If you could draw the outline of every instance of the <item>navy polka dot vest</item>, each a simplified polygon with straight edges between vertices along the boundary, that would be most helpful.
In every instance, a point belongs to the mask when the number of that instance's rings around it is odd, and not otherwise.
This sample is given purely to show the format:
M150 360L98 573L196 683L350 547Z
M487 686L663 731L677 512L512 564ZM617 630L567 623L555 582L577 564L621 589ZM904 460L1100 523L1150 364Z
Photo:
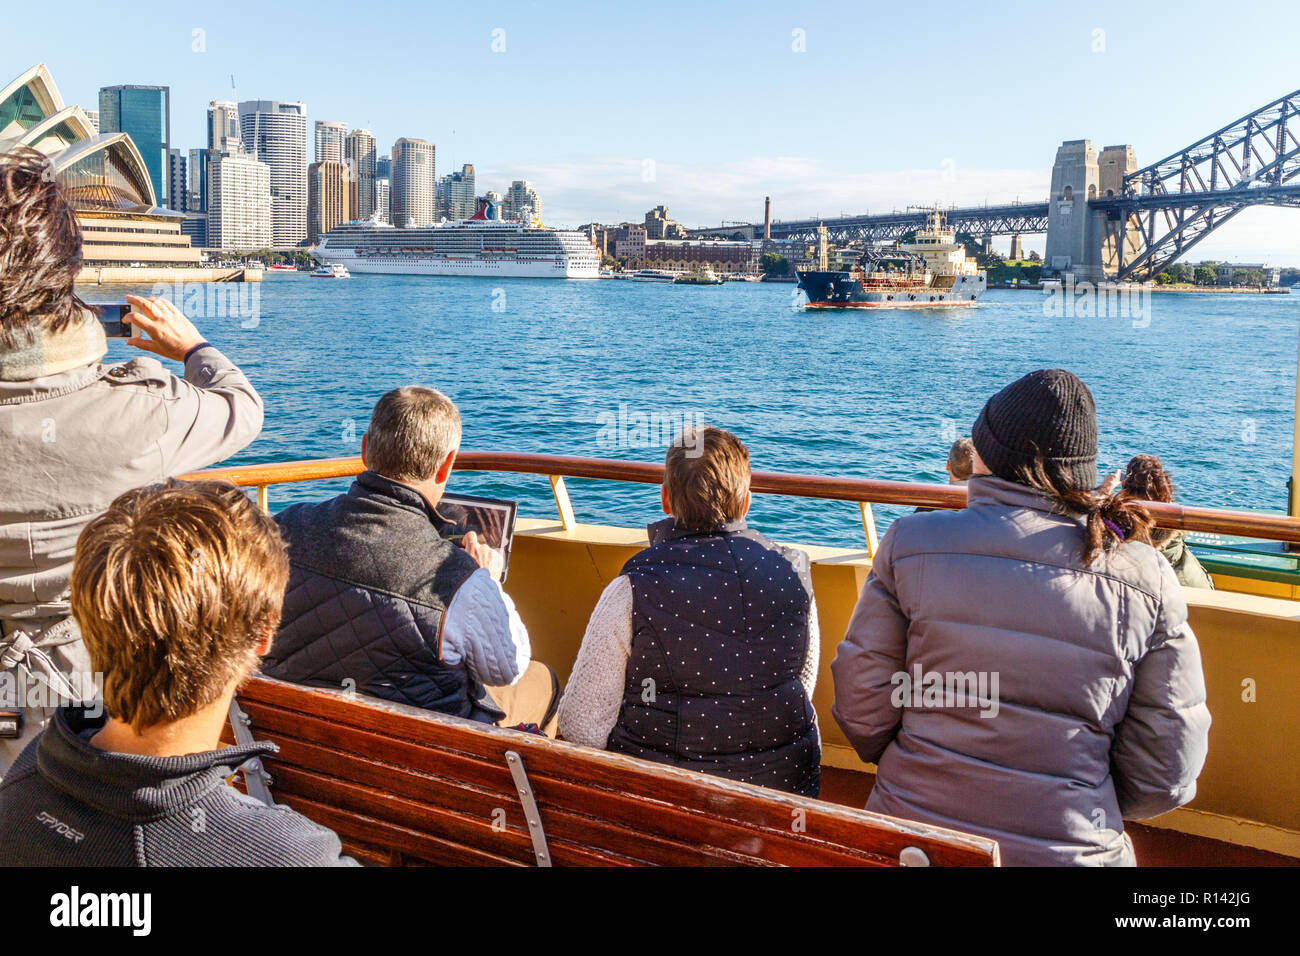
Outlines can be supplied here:
M633 587L633 637L621 712L607 744L609 750L814 797L819 789L820 747L815 715L799 677L806 653L812 593L808 554L777 545L739 522L704 532L682 532L668 519L650 527L651 546L630 559L623 569Z

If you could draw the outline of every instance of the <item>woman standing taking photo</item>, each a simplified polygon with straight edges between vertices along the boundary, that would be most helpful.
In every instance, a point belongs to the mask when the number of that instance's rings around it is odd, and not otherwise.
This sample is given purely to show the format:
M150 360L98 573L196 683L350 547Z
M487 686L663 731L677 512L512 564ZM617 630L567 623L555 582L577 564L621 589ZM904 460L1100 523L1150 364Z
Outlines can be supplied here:
M885 535L833 665L834 717L863 760L879 764L867 810L985 835L999 841L1003 862L1012 865L1132 865L1137 861L1122 821L1155 816L1191 801L1207 753L1209 721L1199 652L1180 587L1168 562L1148 544L1151 522L1125 491L1107 497L1096 492L1097 424L1094 400L1084 383L1068 371L1040 369L1011 384L989 399L972 429L976 456L965 510L902 516Z
M167 370L158 359L143 355L124 363L106 363L107 343L101 323L76 294L75 283L82 266L82 236L75 212L44 154L20 147L0 155L0 449L0 678L0 709L6 717L0 739L0 780L25 746L46 725L57 702L93 698L96 680L69 605L69 585L75 544L80 532L122 492L214 464L240 450L256 437L263 423L263 403L246 377L223 353L208 343L181 310L164 298L125 297L132 307L128 321L143 333L126 344L183 366L180 375Z

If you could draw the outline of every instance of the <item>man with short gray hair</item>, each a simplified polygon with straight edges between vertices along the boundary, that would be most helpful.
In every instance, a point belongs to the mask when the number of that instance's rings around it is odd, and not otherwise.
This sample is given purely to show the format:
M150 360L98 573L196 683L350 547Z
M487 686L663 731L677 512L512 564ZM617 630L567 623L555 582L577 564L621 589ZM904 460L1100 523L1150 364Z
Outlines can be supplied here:
M441 537L445 522L437 512L461 441L461 420L453 401L434 389L408 385L384 394L375 406L361 449L365 468L347 493L321 503L292 505L276 517L289 550L291 572L279 632L262 666L266 675L302 684L349 688L363 694L502 726L534 725L553 735L560 686L550 667L530 660L530 638L509 596L500 588L501 556L469 532L462 548Z

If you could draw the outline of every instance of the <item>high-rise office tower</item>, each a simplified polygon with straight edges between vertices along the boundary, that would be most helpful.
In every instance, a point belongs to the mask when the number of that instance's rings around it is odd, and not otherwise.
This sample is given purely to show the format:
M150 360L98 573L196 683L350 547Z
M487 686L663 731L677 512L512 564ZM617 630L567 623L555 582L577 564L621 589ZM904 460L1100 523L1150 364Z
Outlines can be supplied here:
M170 148L170 100L168 87L123 85L102 88L99 93L100 132L105 133L124 132L129 135L143 159L153 187L156 205L164 207L172 205L168 191L168 167Z
M542 202L535 189L529 181L514 181L504 196L502 214L502 218L527 222L542 217Z
M389 156L380 156L376 161L376 177L391 180L391 160Z
M267 164L270 169L272 244L277 247L296 246L307 239L306 126L306 112L304 103L258 100L239 102L240 129L245 151L253 158Z
M424 140L401 138L394 144L391 154L392 170L390 202L392 224L401 227L428 225L436 221L435 145Z
M98 110L85 110L83 111L89 120L97 134L99 131L99 114Z
M347 176L347 168L342 161L329 160L312 164L308 169L308 240L313 244L317 243L320 237L342 223L349 221L349 182Z
M315 121L315 139L314 162L344 162L344 142L347 136L347 129L346 124L324 121Z
M268 164L258 161L241 151L232 151L212 155L209 165L209 197L207 217L207 246L228 251L253 252L273 245L272 202L272 169Z
M375 181L375 212L380 222L391 223L391 209L390 202L391 196L389 179L385 177L377 177Z
M235 103L227 101L210 101L208 109L208 127L207 148L214 154L228 150L236 142L242 150L242 141L238 108Z
M460 172L452 172L438 181L438 216L452 221L471 218L476 212L475 174L473 165L465 164Z
M207 213L208 203L208 166L212 151L207 149L191 149L189 153L189 158L187 174L188 184L187 211Z
M169 207L180 212L186 211L188 199L187 170L187 161L186 154L179 149L169 149L168 170L169 176L168 183Z
M377 159L375 138L368 129L355 129L347 135L344 146L344 161L348 168L351 210L353 218L359 220L369 219L376 210L375 186Z

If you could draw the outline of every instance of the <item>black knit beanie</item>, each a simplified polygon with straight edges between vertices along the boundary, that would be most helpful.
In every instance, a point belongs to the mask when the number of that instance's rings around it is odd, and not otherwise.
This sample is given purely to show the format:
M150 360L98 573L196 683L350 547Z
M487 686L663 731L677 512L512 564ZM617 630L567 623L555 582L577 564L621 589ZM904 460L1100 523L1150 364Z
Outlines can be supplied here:
M1031 465L1037 456L1058 463L1071 478L1074 489L1093 489L1097 483L1098 432L1095 403L1087 386L1074 374L1063 369L1036 370L1005 387L987 401L973 428L972 436L978 455L994 475L1012 481L1021 480L1014 470L1017 465Z

